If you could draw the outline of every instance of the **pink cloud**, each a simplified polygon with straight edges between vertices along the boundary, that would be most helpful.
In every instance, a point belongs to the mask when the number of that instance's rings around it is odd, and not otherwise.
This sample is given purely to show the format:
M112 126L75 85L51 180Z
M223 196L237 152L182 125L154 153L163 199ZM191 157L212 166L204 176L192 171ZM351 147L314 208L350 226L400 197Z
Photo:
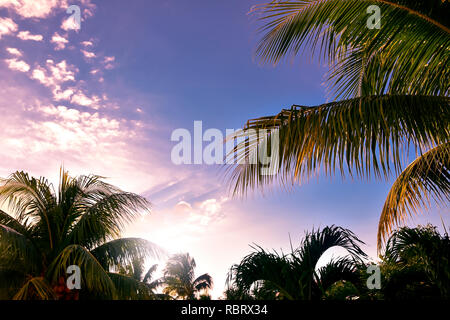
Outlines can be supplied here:
M63 163L74 175L93 173L109 177L111 182L131 192L141 192L169 175L169 171L164 168L166 162L159 148L149 150L143 146L146 139L143 129L126 119L95 111L90 112L82 111L74 107L53 104L34 87L29 87L23 83L16 83L9 78L3 80L0 75L0 111L2 115L2 126L0 126L0 140L2 144L0 151L0 176L5 176L18 169L27 171L37 176L43 175L56 180L59 166ZM152 160L152 165L147 167L149 156ZM155 169L159 172L156 176Z
M96 54L95 53L84 50L81 50L81 51L83 54L87 59L91 59L96 57Z
M89 41L82 41L81 44L85 47L93 46L93 42Z
M37 80L42 84L52 89L53 99L56 101L65 100L69 100L74 93L73 89L69 88L65 90L62 90L62 85L67 82L75 82L75 74L79 71L75 66L67 64L66 60L63 60L56 64L53 60L49 59L46 62L45 68L38 65L33 71L30 78Z
M55 44L55 50L60 50L64 49L66 45L69 41L67 39L60 35L56 32L55 32L52 37L51 42Z
M18 33L17 37L22 40L40 41L42 41L43 40L43 36L41 35L36 34L36 35L31 34L29 31L22 31Z
M89 97L82 92L83 91L78 91L77 93L73 95L70 102L81 106L89 107L94 109L98 109L100 107L98 103L102 100L97 96L95 96Z
M106 56L104 59L104 63L110 63L115 61L115 57L113 56Z
M70 100L71 96L74 94L74 90L70 88L69 88L65 90L61 90L61 88L60 86L56 86L52 92L53 94L53 99L56 101L66 100Z
M60 8L65 8L69 5L66 0L2 0L0 3L0 7L4 7L12 10L19 15L25 18L45 18L51 14L53 10Z
M12 19L8 18L4 18L0 17L0 40L4 34L5 35L11 34L17 31L18 27L17 25Z
M63 21L61 25L61 29L66 30L64 31L75 30L79 30L79 26L80 27L72 16L64 20Z
M79 70L73 66L68 65L66 61L64 60L56 64L55 64L53 60L49 59L46 62L46 69L40 66L38 66L34 69L32 74L32 78L37 80L46 86L52 87L56 87L62 83L69 81L75 81L75 74Z
M114 65L115 57L113 56L105 56L103 60L103 64L105 65L105 69L110 70L114 68L116 66Z
M22 54L17 48L6 48L7 51L9 51L7 52L11 54L19 57L23 55Z
M23 72L27 72L30 70L30 66L24 61L20 60L18 60L15 58L11 59L6 59L5 61L10 69L17 71Z

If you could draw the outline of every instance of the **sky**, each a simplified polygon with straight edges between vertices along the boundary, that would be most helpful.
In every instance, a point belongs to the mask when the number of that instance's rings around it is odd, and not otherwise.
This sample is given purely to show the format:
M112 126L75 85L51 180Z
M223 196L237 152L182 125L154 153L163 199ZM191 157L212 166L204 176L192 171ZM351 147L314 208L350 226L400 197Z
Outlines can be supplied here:
M152 212L128 227L124 235L148 239L173 253L189 252L197 262L197 274L210 273L216 283L211 295L216 298L222 294L228 269L252 250L250 245L257 244L262 247L289 250L289 236L294 244L299 243L306 230L334 224L349 228L366 244L363 248L372 258L376 258L376 233L379 216L393 179L386 181L318 177L290 192L274 187L272 192L264 195L255 191L246 198L232 197L219 165L195 164L173 164L170 153L176 142L170 141L173 131L182 127L193 133L194 121L202 121L203 131L213 127L221 131L241 128L248 119L275 114L293 104L316 105L328 101L323 79L328 67L311 58L308 50L295 59L276 66L261 65L253 53L258 39L258 21L247 12L260 1L220 0L129 0L0 0L0 176L5 177L17 170L24 170L35 176L45 176L56 183L61 164L73 175L92 173L108 177L108 181L128 191L144 195L152 204ZM441 226L441 215L448 225L448 216L441 210L435 210L421 218L413 220L413 224L429 222ZM66 9L72 5L80 7L80 24ZM323 259L342 254L339 250L330 250Z

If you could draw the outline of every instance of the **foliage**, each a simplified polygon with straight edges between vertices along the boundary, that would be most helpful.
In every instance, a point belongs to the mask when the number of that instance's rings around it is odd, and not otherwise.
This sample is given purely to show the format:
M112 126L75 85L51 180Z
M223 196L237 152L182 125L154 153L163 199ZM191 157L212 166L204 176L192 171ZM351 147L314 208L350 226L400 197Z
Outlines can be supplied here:
M59 184L56 191L51 183L43 177L37 179L21 171L16 172L6 179L2 179L0 185L0 203L9 210L9 214L0 210L0 291L4 298L27 299L66 299L75 297L75 295L60 293L59 286L64 285L68 266L75 265L80 268L82 281L79 295L81 299L99 298L110 299L135 296L137 291L130 281L110 272L118 265L151 256L156 257L164 253L159 247L149 241L133 238L120 238L120 234L124 227L144 212L148 212L150 205L146 199L138 195L123 191L103 181L102 177L95 175L72 177L61 168Z
M450 239L448 234L442 235L438 233L435 226L427 225L414 228L404 227L394 232L387 242L386 248L381 266L381 270L383 277L383 293L387 299L426 298L443 298L448 299L450 296Z
M254 247L255 251L244 258L238 265L234 265L229 272L228 283L228 288L225 294L228 298L237 299L245 299L249 297L256 299L263 297L264 299L268 298L296 300L317 300L325 296L325 292L337 281L345 280L359 285L360 279L358 268L362 263L366 256L359 246L362 242L349 230L335 226L331 226L320 229L307 232L304 239L298 248L287 254L266 251L260 247ZM326 250L336 246L344 247L349 252L349 256L329 261L326 265L319 268L317 264L320 258Z
M185 254L176 254L170 257L165 267L163 281L165 286L163 290L164 293L172 296L176 299L193 300L199 295L207 295L207 291L212 288L213 284L212 277L206 273L195 278L196 261L187 253Z
M378 249L381 250L383 241L395 225L399 225L409 215L417 213L420 208L429 208L431 198L444 207L449 199L449 134L450 112L448 95L450 79L450 30L447 18L450 14L450 3L446 1L360 0L301 0L295 1L275 1L257 6L251 11L264 22L261 40L256 51L262 62L276 64L286 57L300 54L300 50L308 47L331 65L327 81L333 95L341 100L313 107L293 105L290 109L283 109L279 114L249 121L240 136L248 137L232 153L242 160L255 156L259 151L275 150L270 174L262 174L263 165L239 162L229 174L229 180L235 194L245 194L247 190L278 182L285 186L300 182L323 169L326 174L335 174L336 167L343 176L346 171L352 176L388 178L392 173L400 174L387 198L378 228ZM369 17L366 10L372 4L379 6L382 16L381 29L369 29L366 23ZM402 172L411 147L415 148L418 158ZM271 137L278 134L280 138L279 149L271 143Z

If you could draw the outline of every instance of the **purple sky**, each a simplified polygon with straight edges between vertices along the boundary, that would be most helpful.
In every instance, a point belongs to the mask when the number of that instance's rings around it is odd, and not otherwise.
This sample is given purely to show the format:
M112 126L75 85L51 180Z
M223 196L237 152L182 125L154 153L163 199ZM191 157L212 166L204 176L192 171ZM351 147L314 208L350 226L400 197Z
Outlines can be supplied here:
M114 0L103 1L83 0L0 0L0 108L2 123L0 127L0 177L21 169L57 181L59 165L63 164L73 175L93 173L109 177L111 182L128 191L144 194L153 204L153 213L129 227L125 235L145 237L174 252L189 252L197 259L198 273L209 272L215 279L214 297L218 297L223 290L227 269L250 251L249 244L256 243L268 248L289 248L289 233L294 244L298 243L305 231L315 227L336 224L352 229L368 245L364 248L373 257L376 253L376 232L379 215L391 182L343 180L339 177L315 179L289 193L276 188L264 197L256 193L245 199L231 199L215 165L172 165L170 154L174 143L170 141L171 132L179 127L193 131L193 121L202 120L204 129L239 129L248 119L273 114L293 104L315 105L328 101L323 81L326 68L311 60L308 51L293 62L286 62L276 67L259 65L253 56L256 40L258 23L248 13L249 9L260 1ZM70 4L81 7L81 29L77 30L66 9ZM441 210L414 221L421 224L428 220L439 226Z

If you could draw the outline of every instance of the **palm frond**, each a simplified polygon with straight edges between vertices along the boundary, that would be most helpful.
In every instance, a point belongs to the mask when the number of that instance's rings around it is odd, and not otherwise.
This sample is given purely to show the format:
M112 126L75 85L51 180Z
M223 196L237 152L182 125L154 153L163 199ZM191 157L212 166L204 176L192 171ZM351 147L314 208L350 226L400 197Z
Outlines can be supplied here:
M39 253L39 249L24 235L11 228L4 225L0 225L0 252L1 264L12 267L14 264L18 269L18 265L20 265L28 271L38 271L41 266L41 257Z
M46 179L42 177L38 179L31 177L26 173L22 171L18 171L10 175L7 179L1 179L0 194L0 202L5 203L11 211L15 213L19 218L26 213L45 214L48 209L54 206L55 202L51 184Z
M56 300L57 298L55 292L45 278L41 277L34 277L27 281L25 284L17 293L13 298L15 300Z
M288 110L284 109L277 116L265 117L249 121L241 135L249 139L238 144L234 151L238 163L226 171L234 194L246 194L247 190L257 187L263 189L266 185L276 182L286 186L300 183L315 174L321 169L328 175L334 174L337 168L343 176L345 172L362 177L374 176L387 178L392 172L399 173L409 150L410 143L420 150L427 146L437 145L449 140L449 127L440 123L450 123L450 98L430 96L385 95L358 98L325 104L313 107L295 106ZM267 168L259 162L248 161L256 156L272 139L279 139L277 151L275 142L272 152L272 162L276 162L267 173Z
M396 264L396 266L413 274L415 273L419 275L419 279L422 272L424 272L430 281L439 288L442 298L448 299L450 296L450 239L448 235L442 236L438 233L435 226L427 225L414 228L405 227L395 230L387 242L383 258L386 263ZM412 279L399 279L408 285ZM397 279L393 279L395 284Z
M28 226L25 220L25 224L21 223L21 222L5 212L1 210L0 211L0 225L3 225L12 229L22 234L27 234L28 232Z
M149 282L152 278L154 272L157 270L158 264L153 264L148 270L144 276L143 280L141 280L145 283L149 283Z
M415 160L401 173L394 183L386 199L380 219L378 229L378 249L380 250L384 239L389 233L394 225L398 225L405 221L408 216L418 215L421 208L428 209L431 205L432 200L439 205L445 205L450 199L450 143L446 142L430 150Z
M68 241L85 246L88 248L93 248L112 238L118 237L125 226L132 221L142 213L149 211L150 203L143 197L133 193L124 192L112 193L107 193L99 192L90 194L89 199L90 204L83 211L81 215L75 222L73 227L69 232Z
M279 292L279 298L307 300L320 298L328 286L339 280L339 272L343 272L342 276L356 282L355 273L357 264L361 263L366 256L359 246L362 242L349 230L334 226L330 226L317 231L307 232L299 248L294 250L289 254L281 254L275 251L269 252L257 246L254 252L246 256L239 264L232 267L228 275L228 287L233 289L240 296L246 296L251 295L251 287L262 283L271 292ZM331 261L327 266L320 268L316 273L317 262L326 250L335 246L340 246L346 248L352 258L345 257L337 261Z
M71 265L75 265L79 267L81 271L82 289L96 294L107 299L115 299L117 296L116 288L113 283L107 272L90 252L83 247L78 245L69 245L58 255L50 265L47 273L50 280L56 282L61 277L65 277L66 273L67 267Z
M115 273L108 273L108 274L117 289L118 294L118 298L122 300L143 300L154 299L155 297L153 293L149 287L145 284L137 280L132 277L126 275Z
M299 248L295 252L295 258L298 259L300 264L307 264L306 269L313 270L316 268L317 263L322 255L330 248L337 246L346 249L351 256L353 260L362 262L367 256L360 247L360 245L364 244L351 230L342 228L342 227L332 225L325 227L322 229L312 230L311 232L307 232Z
M6 204L9 210L16 216L18 221L23 221L26 217L39 219L38 223L42 224L42 229L45 233L46 239L50 248L54 246L54 234L51 233L54 228L54 218L51 213L56 204L56 200L52 186L47 179L42 177L38 179L31 177L26 173L22 171L17 171L5 179L0 179L0 204Z
M407 93L431 95L448 93L450 76L446 65L449 61L450 31L447 21L437 12L450 14L450 6L445 1L430 14L430 8L421 7L412 2L376 0L305 0L280 2L276 1L258 6L253 11L265 24L261 29L263 35L255 53L265 62L277 63L284 57L297 55L302 48L311 47L314 52L318 51L320 57L326 57L331 65L339 65L344 57L352 57L351 52L358 51L368 58L360 61L351 59L352 64L344 68L336 67L340 76L328 78L333 87L342 87L337 93L355 92L351 90L351 83L358 79L364 70L372 70L366 73L365 85L370 95L386 93L377 91L380 87L376 80L383 79L389 80L385 91L394 94ZM366 11L369 5L379 6L382 16L382 28L369 30L367 23L369 16ZM382 59L385 63L377 64L380 60L370 58L375 56Z
M250 254L243 258L239 265L234 265L230 271L229 280L233 280L241 295L249 294L253 285L259 281L267 282L274 287L288 299L292 300L301 298L303 291L298 289L302 275L298 272L294 272L292 264L287 256L269 252L266 251L260 247L256 247L257 251Z
M102 244L91 251L91 253L99 262L103 267L106 270L119 265L127 265L133 263L135 260L142 261L150 257L159 259L160 257L165 255L165 251L157 245L147 240L138 238L121 238Z
M207 273L204 274L198 277L194 280L193 285L197 291L208 289L211 289L213 286L213 280L211 276Z
M163 271L165 277L169 278L170 277L178 278L183 283L191 284L194 280L195 270L196 264L194 259L187 253L185 254L176 254L169 258Z
M342 259L333 260L329 262L324 266L318 269L316 281L319 287L323 294L328 289L335 283L339 281L348 281L353 284L357 287L360 285L361 281L360 275L356 266L355 261L347 258L340 258Z

